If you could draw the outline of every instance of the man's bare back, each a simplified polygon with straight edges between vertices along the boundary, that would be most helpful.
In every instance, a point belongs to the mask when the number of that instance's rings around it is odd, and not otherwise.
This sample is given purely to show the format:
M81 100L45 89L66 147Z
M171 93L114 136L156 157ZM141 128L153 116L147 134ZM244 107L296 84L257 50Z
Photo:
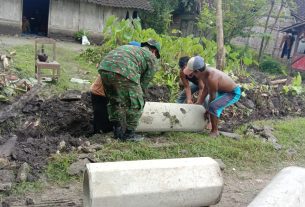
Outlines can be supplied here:
M202 75L204 74L197 75L202 79L204 83L208 88L209 89L215 89L218 91L212 91L215 92L219 91L222 92L230 92L234 90L235 87L236 89L237 84L225 73L212 67L207 67L206 72L206 74Z

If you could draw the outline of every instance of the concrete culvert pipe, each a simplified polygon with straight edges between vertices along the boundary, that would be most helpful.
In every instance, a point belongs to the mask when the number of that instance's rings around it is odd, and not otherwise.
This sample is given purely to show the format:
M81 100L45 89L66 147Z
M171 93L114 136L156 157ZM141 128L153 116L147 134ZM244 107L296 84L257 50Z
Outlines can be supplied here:
M84 174L83 190L84 196L84 206L87 207L200 207L214 205L218 203L221 197L223 186L224 185L222 175L218 164L215 160L205 157L199 158L166 159L162 160L149 160L114 162L98 163L91 163L86 165L86 170Z
M272 180L258 195L248 206L249 207L305 207L305 168L297 167L287 167L280 171Z
M204 119L205 108L201 105L191 104L164 103L155 102L146 102L143 113L141 117L139 122L139 126L137 127L136 131L140 132L171 131L203 131L207 123Z

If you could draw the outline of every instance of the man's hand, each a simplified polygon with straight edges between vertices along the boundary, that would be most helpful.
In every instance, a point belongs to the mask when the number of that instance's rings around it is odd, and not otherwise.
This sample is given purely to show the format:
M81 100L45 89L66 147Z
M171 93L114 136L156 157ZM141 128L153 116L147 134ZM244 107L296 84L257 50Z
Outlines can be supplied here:
M190 99L189 101L188 99L186 103L189 104L193 104L193 101Z

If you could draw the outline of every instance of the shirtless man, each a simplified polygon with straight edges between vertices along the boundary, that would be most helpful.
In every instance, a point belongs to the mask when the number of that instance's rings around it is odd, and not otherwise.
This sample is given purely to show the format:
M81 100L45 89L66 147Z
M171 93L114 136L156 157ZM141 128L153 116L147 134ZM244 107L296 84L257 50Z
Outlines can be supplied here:
M212 127L210 134L212 136L219 136L218 125L218 120L224 108L229 106L235 103L240 99L241 93L241 89L228 75L221 71L206 65L203 58L199 56L196 56L191 58L188 62L187 67L183 70L184 74L190 76L194 75L195 77L202 80L205 86L203 92L201 101L205 100L205 99L208 94L210 96L205 117L210 116Z

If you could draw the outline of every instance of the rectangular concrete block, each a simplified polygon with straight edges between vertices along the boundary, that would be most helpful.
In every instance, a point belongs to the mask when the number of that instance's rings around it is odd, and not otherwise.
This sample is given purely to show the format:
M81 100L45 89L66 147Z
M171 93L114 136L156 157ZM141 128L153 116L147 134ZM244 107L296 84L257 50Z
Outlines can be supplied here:
M89 207L183 207L198 207L214 205L219 202L222 193L223 185L223 178L218 163L214 160L210 158L190 158L176 159L154 160L126 161L122 162L92 163L86 165L86 170L84 176L84 206Z

